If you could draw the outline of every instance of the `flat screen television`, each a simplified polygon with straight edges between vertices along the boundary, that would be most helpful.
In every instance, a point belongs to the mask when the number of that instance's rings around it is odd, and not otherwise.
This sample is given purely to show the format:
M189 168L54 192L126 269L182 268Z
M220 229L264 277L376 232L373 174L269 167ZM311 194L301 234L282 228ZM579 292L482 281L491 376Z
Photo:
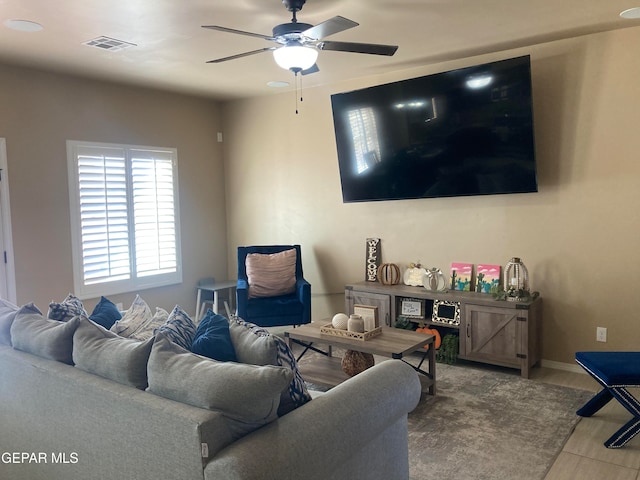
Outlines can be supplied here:
M514 58L332 95L331 99L343 198L344 203L368 201L537 192L537 183L533 125L532 94L529 56Z

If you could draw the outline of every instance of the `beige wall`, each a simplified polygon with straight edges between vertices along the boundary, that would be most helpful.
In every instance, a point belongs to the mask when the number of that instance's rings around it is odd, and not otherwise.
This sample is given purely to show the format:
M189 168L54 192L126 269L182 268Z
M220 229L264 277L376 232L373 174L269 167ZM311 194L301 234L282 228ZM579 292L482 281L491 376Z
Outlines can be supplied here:
M313 316L317 319L343 310L343 285L363 279L365 238L381 237L384 261L402 264L420 260L424 265L447 268L452 261L505 264L511 256L521 256L529 268L532 288L540 291L544 299L544 360L572 363L574 351L588 349L638 349L640 334L638 311L640 208L639 180L640 58L631 46L640 43L639 27L519 49L318 88L305 89L299 115L295 115L293 92L224 104L224 152L227 189L228 246L229 274L235 271L235 246L242 244L299 243L303 246L303 264L314 294ZM342 204L329 94L523 54L531 54L539 180L539 192L534 194ZM595 342L596 326L608 327L609 342L605 344Z
M66 146L67 139L171 147L177 148L183 255L183 284L138 292L153 307L158 306L168 309L179 303L190 313L195 310L195 286L198 278L210 276L223 278L227 271L223 167L220 144L216 142L216 132L221 130L220 109L217 103L200 98L116 85L20 68L0 64L0 137L6 138L12 214L13 243L15 252L17 295L19 303L33 301L45 312L51 299L59 301L73 290ZM110 296L112 300L130 305L135 293ZM84 302L89 309L95 304L95 298Z

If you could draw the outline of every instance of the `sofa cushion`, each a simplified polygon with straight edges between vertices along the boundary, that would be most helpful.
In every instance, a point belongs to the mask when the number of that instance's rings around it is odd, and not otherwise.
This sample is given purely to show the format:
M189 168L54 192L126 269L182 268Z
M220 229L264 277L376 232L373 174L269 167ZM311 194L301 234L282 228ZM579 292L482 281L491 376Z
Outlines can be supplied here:
M11 341L14 349L24 351L45 358L68 364L73 364L72 354L73 336L81 317L75 317L66 322L62 322L45 318L41 315L27 309L21 308L17 313L11 328Z
M277 412L281 391L291 382L292 372L285 368L270 366L258 366L229 362L219 362L187 351L167 338L163 333L157 333L151 352L148 365L148 391L163 397L202 408L219 411L231 418L244 422L249 430L257 428L277 418Z
M151 338L145 342L121 337L86 318L82 318L73 336L73 360L76 367L87 372L127 385L144 390L147 386L147 364L153 342Z
M170 314L167 320L156 332L161 332L169 339L183 348L190 351L191 350L197 327L186 312L178 305L176 305Z
M67 321L76 316L88 316L88 314L84 308L81 300L72 294L70 292L67 297L61 302L52 302L49 304L49 308L47 316L49 319L61 321Z
M152 318L145 324L129 336L129 338L145 341L152 337L157 329L164 325L168 319L169 315L167 311L160 307L156 307L156 311Z
M278 414L281 416L311 400L310 394L300 373L294 356L286 342L279 337L256 325L245 321L237 317L233 317L229 324L231 337L238 361L258 365L276 365L288 368L292 371L293 375L292 381L282 393Z
M230 336L228 320L220 314L214 314L210 308L198 325L191 350L194 353L201 355L220 361L238 361L236 355Z
M120 320L122 316L116 305L106 297L102 296L100 300L95 306L93 311L89 317L89 319L107 329L111 328L116 321Z
M245 262L247 277L249 285L248 294L249 298L260 297L268 297L284 295L294 292L295 288L296 249L290 249L284 251L272 254L267 254L253 253L246 256Z
M124 314L121 319L115 322L110 328L111 331L123 337L129 337L153 318L153 314L150 308L144 300L137 294L129 309Z
M301 317L305 307L296 294L292 294L275 297L270 297L252 298L247 302L246 311L247 318L258 319L262 317L285 317L294 316Z
M10 329L12 324L19 309L17 306L3 299L0 299L0 344L11 345L11 340Z

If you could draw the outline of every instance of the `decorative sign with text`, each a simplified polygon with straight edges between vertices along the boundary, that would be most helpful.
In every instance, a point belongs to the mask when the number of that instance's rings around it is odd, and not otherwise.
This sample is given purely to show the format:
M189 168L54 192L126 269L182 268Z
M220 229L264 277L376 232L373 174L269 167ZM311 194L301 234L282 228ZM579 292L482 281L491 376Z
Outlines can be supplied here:
M378 269L381 264L381 247L379 238L368 238L366 241L366 270L365 277L366 281L376 282L378 278Z

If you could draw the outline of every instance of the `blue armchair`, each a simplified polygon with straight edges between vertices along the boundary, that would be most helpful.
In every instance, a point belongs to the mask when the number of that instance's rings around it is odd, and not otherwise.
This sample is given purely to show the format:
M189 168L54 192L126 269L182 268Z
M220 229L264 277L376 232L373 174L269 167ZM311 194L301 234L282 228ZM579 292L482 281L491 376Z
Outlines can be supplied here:
M305 324L311 322L311 286L303 277L300 245L276 245L272 246L242 246L238 248L237 305L238 316L247 321L263 327ZM257 253L266 255L283 252L294 248L296 252L295 269L295 287L292 293L275 296L263 296L250 298L249 283L247 274L246 259L247 255Z

